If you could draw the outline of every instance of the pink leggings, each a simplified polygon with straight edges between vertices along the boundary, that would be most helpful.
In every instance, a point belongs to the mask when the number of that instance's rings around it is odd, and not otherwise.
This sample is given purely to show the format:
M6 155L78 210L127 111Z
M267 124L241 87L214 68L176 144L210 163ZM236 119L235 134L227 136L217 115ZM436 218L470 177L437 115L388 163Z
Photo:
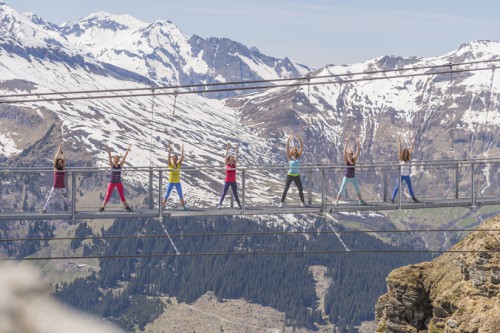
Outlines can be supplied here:
M105 202L106 204L109 200L111 196L114 189L115 188L117 188L121 201L124 202L125 200L123 184L121 182L119 183L110 183L112 182L108 183L107 193L105 198Z

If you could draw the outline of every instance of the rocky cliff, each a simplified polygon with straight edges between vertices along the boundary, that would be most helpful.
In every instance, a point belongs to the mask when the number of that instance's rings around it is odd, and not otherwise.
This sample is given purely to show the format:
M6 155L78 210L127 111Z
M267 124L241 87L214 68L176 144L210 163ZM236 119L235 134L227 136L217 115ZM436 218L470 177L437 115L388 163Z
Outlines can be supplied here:
M500 333L500 231L490 231L500 229L500 217L498 216L482 224L477 230L453 247L452 251L468 251L446 253L432 261L400 268L391 272L387 279L388 292L379 298L375 309L376 321L378 325L377 332L419 333L423 332L470 333Z

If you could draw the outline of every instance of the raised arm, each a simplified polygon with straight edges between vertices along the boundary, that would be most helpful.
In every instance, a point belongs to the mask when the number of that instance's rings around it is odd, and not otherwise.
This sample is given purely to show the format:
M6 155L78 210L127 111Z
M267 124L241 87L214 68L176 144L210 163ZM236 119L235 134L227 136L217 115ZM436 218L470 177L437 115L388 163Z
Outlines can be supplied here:
M292 135L290 135L287 140L286 143L286 150L287 158L290 162L291 157L290 148L290 142L292 138Z
M59 145L59 150L61 158L63 162L63 168L64 170L66 166L66 162L64 154L62 150L61 145Z
M238 160L238 146L236 143L234 146L235 154L234 161L234 165L236 165Z
M343 156L344 160L344 163L347 163L348 159L347 151L348 149L348 143L349 139L347 138L345 141L344 148L344 152Z
M297 138L299 142L300 148L298 153L298 157L301 157L303 153L303 143L301 137L297 137Z
M356 139L356 152L354 158L355 163L359 157L360 151L360 143L359 139Z
M402 150L401 137L399 137L398 140L398 159L400 160L404 159L402 157Z
M413 152L414 148L415 139L413 138L411 142L411 145L409 153L409 157L411 160Z
M111 156L111 152L109 147L106 143L106 148L108 155L109 163L110 167L113 167L112 157Z
M227 165L228 163L228 155L229 153L230 145L231 144L227 143L226 148L224 159L224 165Z
M58 149L55 154L53 161L53 165L54 169L56 169L57 163L57 159L59 155L59 153L61 149L61 145L59 145Z
M123 157L121 162L120 164L123 168L123 166L125 163L126 158L130 150L132 145L130 144L126 152Z
M181 148L181 155L179 160L179 164L182 164L183 163L184 155L184 146L182 143Z
M172 165L171 158L172 145L170 143L169 146L167 150L168 153L167 158L167 163L169 167Z

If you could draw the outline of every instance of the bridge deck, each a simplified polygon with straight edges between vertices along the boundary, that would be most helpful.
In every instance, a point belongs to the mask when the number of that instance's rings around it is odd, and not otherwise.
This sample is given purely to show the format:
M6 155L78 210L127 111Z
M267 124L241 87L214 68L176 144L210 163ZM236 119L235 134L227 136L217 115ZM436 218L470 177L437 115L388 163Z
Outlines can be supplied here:
M280 214L303 214L327 212L345 212L368 211L399 210L398 203L368 203L362 207L355 202L349 203L342 203L338 206L332 205L327 205L325 211L318 205L313 205L309 207L302 207L298 205L288 205L282 208L275 206L247 207L243 210L235 208L224 208L220 209L212 208L192 208L186 211L175 209L164 209L161 216L168 217L220 216L232 216L239 215L246 216ZM142 209L132 212L127 212L123 210L115 210L109 209L104 212L92 211L88 210L82 211L76 211L74 215L70 212L48 212L44 213L38 212L4 212L0 213L0 220L71 220L127 218L156 218L160 217L160 213L158 209ZM473 207L471 199L426 200L419 203L405 202L401 202L401 209L421 209L451 207ZM500 199L476 199L476 206L491 205L500 205Z

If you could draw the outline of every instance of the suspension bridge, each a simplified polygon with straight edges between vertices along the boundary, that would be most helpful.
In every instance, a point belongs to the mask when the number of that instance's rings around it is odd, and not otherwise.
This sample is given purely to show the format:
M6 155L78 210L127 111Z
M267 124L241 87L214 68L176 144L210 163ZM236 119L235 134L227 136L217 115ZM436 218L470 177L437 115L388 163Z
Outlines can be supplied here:
M465 207L474 208L485 205L500 205L500 188L497 175L500 164L500 159L479 159L475 160L418 161L412 163L412 183L419 202L413 203L404 184L394 197L393 190L401 174L401 165L388 163L368 163L356 165L356 176L359 182L362 196L367 205L359 205L353 189L348 186L346 192L342 193L339 204L335 203L344 172L345 166L328 164L306 164L300 169L307 205L301 205L296 188L291 187L284 207L278 207L283 189L288 165L276 165L242 166L237 168L238 191L242 209L235 207L229 192L224 207L219 210L217 206L223 183L225 168L212 166L188 167L183 168L181 181L188 199L189 210L183 210L177 205L178 199L174 190L165 208L161 205L169 170L155 167L143 168L126 167L123 172L125 191L128 204L135 210L129 213L123 209L116 192L104 212L99 212L109 176L109 170L104 168L68 168L65 173L69 204L64 204L63 198L54 198L46 211L42 211L52 185L53 177L51 169L0 169L0 179L2 179L0 220L75 220L129 218L176 218L200 216L245 216L291 214L318 214L336 212L376 211L449 207Z

